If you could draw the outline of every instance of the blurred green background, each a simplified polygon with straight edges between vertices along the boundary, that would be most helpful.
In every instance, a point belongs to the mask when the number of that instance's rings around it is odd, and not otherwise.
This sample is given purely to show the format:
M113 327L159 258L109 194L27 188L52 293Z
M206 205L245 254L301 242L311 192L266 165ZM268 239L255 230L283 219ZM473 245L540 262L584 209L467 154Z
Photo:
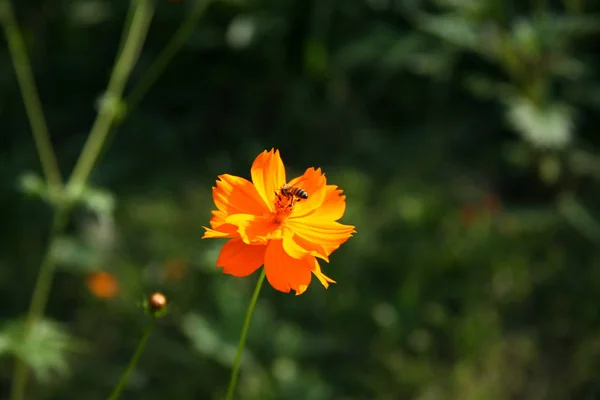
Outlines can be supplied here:
M279 148L291 178L309 166L323 167L330 181L345 190L348 208L342 222L355 225L358 233L336 252L322 270L338 282L325 291L315 280L303 296L284 295L264 285L251 328L238 388L238 399L340 400L399 399L431 400L600 399L600 203L600 3L582 0L213 0L194 25L193 32L156 82L117 128L90 179L90 188L72 214L66 231L54 248L58 268L43 326L24 346L18 339L51 226L51 206L43 200L40 166L4 35L0 42L0 398L8 398L15 354L26 360L36 374L28 389L28 399L106 399L126 366L147 322L139 304L146 294L159 289L171 300L169 315L160 320L122 399L223 399L244 315L258 274L242 280L218 273L214 264L223 240L200 240L213 208L211 188L218 174L228 173L248 177L252 161L262 149ZM129 5L123 0L21 0L12 2L23 31L62 174L70 173L86 138L111 71ZM129 94L184 20L190 16L197 2L159 0L144 48L124 93Z

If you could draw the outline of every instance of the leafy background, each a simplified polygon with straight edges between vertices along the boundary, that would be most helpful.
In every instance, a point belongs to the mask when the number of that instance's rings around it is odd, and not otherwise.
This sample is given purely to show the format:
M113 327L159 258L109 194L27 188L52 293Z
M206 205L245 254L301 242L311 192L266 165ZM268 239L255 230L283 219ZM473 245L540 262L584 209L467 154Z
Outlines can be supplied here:
M256 278L238 279L221 274L213 267L222 242L199 240L212 210L211 188L218 173L248 176L252 160L262 149L279 148L292 176L310 166L322 166L331 182L346 190L348 206L343 222L356 225L358 234L333 255L323 271L339 282L326 290L315 283L300 297L282 294L265 285L252 324L238 392L239 399L415 399L419 400L600 399L600 253L599 199L600 5L588 0L451 0L214 0L200 17L189 39L151 89L116 129L91 181L85 200L72 214L66 234L54 249L60 261L44 323L28 343L19 342L20 325L47 242L51 207L40 198L39 163L5 40L0 41L0 289L2 299L0 341L0 397L7 397L15 355L24 358L36 375L28 393L31 399L103 399L109 394L128 361L147 322L138 304L148 292L162 290L171 299L170 314L161 320L123 398L131 399L219 399L224 394L242 322ZM25 37L53 141L64 173L70 172L87 134L114 61L128 4L117 0L22 0L14 3ZM160 1L128 90L133 87L195 6L195 1ZM117 282L97 281L101 270ZM93 282L109 291L100 296Z

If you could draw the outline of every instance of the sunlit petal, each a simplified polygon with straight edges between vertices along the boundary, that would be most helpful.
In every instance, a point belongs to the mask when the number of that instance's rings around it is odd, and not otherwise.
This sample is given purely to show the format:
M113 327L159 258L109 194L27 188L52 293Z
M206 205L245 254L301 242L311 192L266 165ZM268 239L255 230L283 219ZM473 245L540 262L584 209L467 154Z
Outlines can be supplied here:
M227 216L227 213L224 212L219 210L214 210L210 212L214 215L213 216L209 222L212 228L215 229L219 226L224 224Z
M226 220L227 224L231 224L237 226L237 232L244 242L248 244L265 243L272 238L280 238L281 233L278 231L281 225L278 223L274 222L272 218L246 214L235 214L227 217Z
M286 182L286 178L285 169L278 150L271 149L271 151L263 151L255 160L251 169L251 177L257 191L267 205L270 210L274 211L274 203L275 192L281 188Z
M213 197L215 204L219 210L229 214L235 214L239 213L261 215L269 209L257 191L254 185L249 181L243 178L227 174L219 175L219 180L216 181L216 187L213 187Z
M292 219L286 220L286 227L293 231L297 235L306 241L319 244L325 248L329 247L333 247L337 248L355 233L354 227L349 225L344 225L334 221L324 221L320 219L314 219L308 218Z
M320 266L317 260L315 258L314 260L314 264L313 269L312 271L320 282L325 288L329 288L329 283L337 283L337 282L323 274L321 270Z
M334 245L327 245L323 246L324 249L326 254L329 255L339 248L343 243L344 242Z
M289 256L283 248L282 240L271 240L268 245L265 256L265 265L267 281L277 290L287 293L293 290L299 295L305 291L310 283L311 279L311 269L314 269L313 257L307 257L303 259L296 259Z
M326 195L326 177L321 171L321 169L309 168L301 176L293 179L288 184L299 187L305 190L309 196L307 200L302 200L295 205L291 218L298 218L310 213L320 207L324 200Z
M222 248L216 264L217 268L222 267L222 272L228 274L238 277L242 277L250 275L264 263L266 249L266 245L250 245L246 244L240 239L232 239L226 243Z
M295 234L291 231L287 230L283 237L283 249L292 257L298 259L304 258L308 255L320 257L329 263L328 254L324 247L317 243L311 242Z
M346 201L345 203L346 196L342 195L343 191L338 189L337 185L326 185L326 192L324 200L320 206L313 211L310 215L311 218L319 219L323 219L331 221L335 221L341 218L345 212L346 206Z
M210 238L236 238L240 237L237 226L230 224L221 224L214 229L206 228L208 227L203 227L206 231L201 239Z

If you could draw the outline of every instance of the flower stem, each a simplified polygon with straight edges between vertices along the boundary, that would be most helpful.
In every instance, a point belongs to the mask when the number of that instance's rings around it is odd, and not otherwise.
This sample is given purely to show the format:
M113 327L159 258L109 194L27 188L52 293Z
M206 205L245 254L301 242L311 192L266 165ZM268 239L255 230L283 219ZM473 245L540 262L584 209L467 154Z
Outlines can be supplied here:
M108 398L108 400L117 400L120 396L128 380L145 348L149 338L153 330L155 322L155 318L152 318L152 320L146 329L142 337L139 342L136 350L134 354L131 359L127 368L121 376L119 382L115 388L112 393Z
M65 208L59 208L56 212L54 217L49 239L49 244L40 266L25 324L22 340L26 341L32 327L43 314L52 284L56 265L56 261L53 257L52 250L57 239L62 232L68 220L69 209ZM21 358L17 358L15 368L12 379L11 400L22 400L24 397L25 388L27 377L27 368L24 362Z
M148 69L142 76L139 81L127 97L127 112L130 112L138 103L163 72L175 56L184 45L196 28L198 21L209 4L211 0L197 0L194 8L189 12L188 16L158 56Z
M196 3L184 21L155 60L141 76L137 83L133 87L125 99L125 106L123 118L119 120L114 121L114 127L107 135L105 142L105 147L108 147L114 136L113 133L117 125L124 121L125 117L131 113L163 73L176 55L183 47L196 28L199 20L212 0L196 0ZM126 19L130 20L131 16Z
M126 82L137 59L146 36L154 8L151 0L132 0L136 6L123 48L118 56L108 84L107 95L108 99L120 99ZM54 275L56 264L52 254L53 245L64 229L73 204L71 200L61 196L59 202L55 203L55 215L48 248L41 264L35 285L23 335L23 340L27 340L32 325L43 315L48 299ZM105 105L100 108L99 113L65 190L72 195L75 190L77 196L85 185L104 143L107 134L116 116L115 110ZM22 88L26 104L32 102L34 113L30 117L34 134L41 131L49 144L45 123L40 124L41 109L29 67L26 67L25 84ZM23 400L27 378L27 368L22 359L17 359L12 379L11 400ZM8 36L19 35L10 4L5 0L0 0L0 18L4 24ZM13 54L22 69L27 59L18 54ZM21 38L16 41L16 53L25 51ZM49 186L52 186L52 174L47 176ZM40 150L42 165L46 163L44 156ZM34 129L34 119L37 125Z
M62 179L60 171L50 138L47 126L32 71L24 39L16 20L10 0L0 0L0 22L3 26L16 75L31 128L33 137L43 171L51 196L55 195L62 187Z
M259 277L252 297L247 311L238 346L231 375L227 393L226 400L232 400L234 395L242 354L245 346L246 338L252 317L266 273L264 266Z
M136 3L134 12L125 42L116 62L103 100L96 119L91 129L90 134L77 161L67 185L67 191L76 197L82 190L100 154L109 131L120 111L122 93L128 78L136 62L147 33L154 8L151 0L132 0Z

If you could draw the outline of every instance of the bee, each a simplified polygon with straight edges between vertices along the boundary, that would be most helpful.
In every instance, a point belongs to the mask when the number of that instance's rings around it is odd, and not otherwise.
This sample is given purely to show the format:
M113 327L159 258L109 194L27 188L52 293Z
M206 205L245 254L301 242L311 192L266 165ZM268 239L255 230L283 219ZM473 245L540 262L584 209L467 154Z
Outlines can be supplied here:
M302 199L308 199L308 196L309 197L307 192L301 188L294 186L290 185L286 183L282 186L281 191L280 191L282 195L289 198L292 197Z
M277 202L277 207L291 210L298 201L304 200L308 198L308 193L304 190L298 187L287 184L284 184L279 191L276 191L275 194Z

